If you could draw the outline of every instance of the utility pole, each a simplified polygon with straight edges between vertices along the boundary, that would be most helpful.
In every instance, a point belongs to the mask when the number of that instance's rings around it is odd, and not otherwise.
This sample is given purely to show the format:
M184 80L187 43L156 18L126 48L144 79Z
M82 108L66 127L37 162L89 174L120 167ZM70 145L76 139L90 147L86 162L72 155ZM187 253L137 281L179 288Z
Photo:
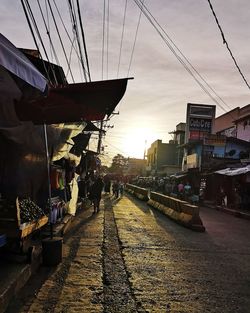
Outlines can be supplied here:
M100 154L101 150L102 139L103 131L103 120L101 120L100 124L100 128L98 142L97 153Z
M145 140L145 145L144 152L144 156L143 158L145 161L146 157L146 152L147 140Z

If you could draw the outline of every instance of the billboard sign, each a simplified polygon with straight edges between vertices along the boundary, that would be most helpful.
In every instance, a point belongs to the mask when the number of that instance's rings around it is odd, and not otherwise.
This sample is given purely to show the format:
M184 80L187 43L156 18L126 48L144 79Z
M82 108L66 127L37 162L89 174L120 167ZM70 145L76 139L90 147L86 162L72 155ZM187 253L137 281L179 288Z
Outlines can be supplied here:
M186 127L186 144L188 141L203 140L205 136L212 133L214 123L215 115L215 105L195 104L189 103L187 104Z

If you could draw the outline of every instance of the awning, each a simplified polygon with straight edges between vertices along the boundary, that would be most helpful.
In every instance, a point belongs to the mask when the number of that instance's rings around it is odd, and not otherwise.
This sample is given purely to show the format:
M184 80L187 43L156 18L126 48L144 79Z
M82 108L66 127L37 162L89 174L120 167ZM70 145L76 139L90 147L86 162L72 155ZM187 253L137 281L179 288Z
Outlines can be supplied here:
M76 136L71 138L74 143L73 147L71 148L70 153L74 154L78 156L80 156L82 154L83 150L85 150L89 142L91 134L90 133L88 134L81 133Z
M98 132L102 130L96 126L96 125L89 121L88 120L86 127L84 128L84 132L87 131L91 131L91 132L95 131L99 131ZM105 132L104 130L101 131Z
M227 176L233 176L245 174L249 172L250 172L250 165L247 165L247 166L239 168L228 168L220 170L219 170L213 173Z
M50 89L49 94L47 98L40 99L31 103L17 103L16 108L17 114L20 120L30 120L37 124L47 123L48 124L55 124L64 122L75 122L83 120L88 121L103 120L106 115L110 116L126 91L128 77L124 79L120 79L82 83L70 84L64 86Z
M20 51L25 54L25 55L34 66L46 77L48 77L48 79L51 85L63 85L67 84L67 81L63 70L62 67L47 61L40 58L39 57L39 52L36 50L27 49L19 48Z
M43 93L46 91L47 84L47 80L43 76L33 65L25 56L22 52L21 52L6 38L0 33L0 78L1 76L1 72L5 70L9 71L13 76L16 82L25 97L25 94L30 92L34 93L34 90ZM11 87L9 87L9 91L11 92Z

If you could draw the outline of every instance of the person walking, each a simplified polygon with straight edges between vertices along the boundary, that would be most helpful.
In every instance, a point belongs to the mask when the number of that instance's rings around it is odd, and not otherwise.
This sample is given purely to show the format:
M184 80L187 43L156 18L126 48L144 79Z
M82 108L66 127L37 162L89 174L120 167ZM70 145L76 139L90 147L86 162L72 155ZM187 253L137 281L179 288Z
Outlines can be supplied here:
M190 182L186 182L186 184L184 186L184 197L185 201L189 201L191 199L189 199L191 195L191 191L192 189L190 184L188 183Z
M119 182L117 181L115 181L112 186L113 192L113 194L116 199L119 197Z
M93 214L98 212L100 210L100 206L101 196L104 184L102 178L99 176L94 182L91 187L90 194L91 199L93 203L94 209Z
M184 188L184 183L183 185L182 181L178 184L177 189L178 187L178 198L182 200L183 200Z

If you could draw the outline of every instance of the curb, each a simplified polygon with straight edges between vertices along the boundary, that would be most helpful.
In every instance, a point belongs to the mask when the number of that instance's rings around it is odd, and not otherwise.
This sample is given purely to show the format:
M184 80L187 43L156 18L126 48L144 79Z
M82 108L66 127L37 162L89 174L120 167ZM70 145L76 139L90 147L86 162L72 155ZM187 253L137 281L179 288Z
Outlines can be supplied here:
M215 205L203 204L204 208L205 207L219 211L221 211L227 214L232 215L236 217L242 218L245 219L250 220L250 212L248 213L247 213L240 211L232 209L230 209L226 207L217 206Z
M8 306L11 300L27 282L30 278L37 270L41 264L42 262L42 252L41 247L35 247L33 254L32 252L31 263L29 264L24 264L23 266L15 277L14 277L8 282L8 286L5 287L3 291L0 295L0 313L4 313Z

